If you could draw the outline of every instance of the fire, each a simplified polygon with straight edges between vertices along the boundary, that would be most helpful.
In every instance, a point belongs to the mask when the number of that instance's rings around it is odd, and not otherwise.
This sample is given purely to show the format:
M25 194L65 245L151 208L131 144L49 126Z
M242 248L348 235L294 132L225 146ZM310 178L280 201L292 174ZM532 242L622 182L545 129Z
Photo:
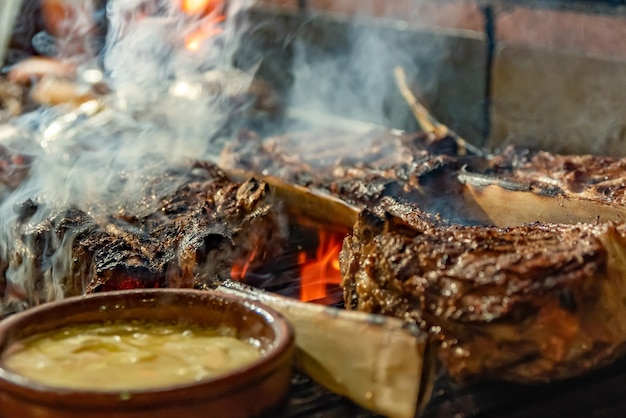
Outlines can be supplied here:
M333 284L337 285L341 283L341 278L339 262L339 255L342 244L342 237L322 231L319 231L319 244L316 251L314 259L308 259L306 251L299 254L299 263L301 267L301 290L300 299L304 301L310 301L324 298L327 294L327 284Z
M217 27L205 27L203 26L186 37L185 42L185 46L187 50L192 51L198 51L202 45L204 41L222 32L222 29ZM218 21L222 21L225 19L223 17Z
M208 14L217 8L221 4L221 0L183 0L181 6L182 10L189 14L199 14L203 13Z
M297 265L300 271L300 300L307 302L322 299L327 296L328 285L340 285L342 278L340 273L339 256L342 245L343 235L332 233L325 231L318 231L318 245L314 255L312 256L306 251L300 251L297 255ZM236 261L231 268L231 279L239 281L246 281L246 277L250 270L251 264L255 261L258 254L254 249L249 255Z
M219 23L225 20L225 15L221 13L223 0L182 0L180 6L183 12L189 15L201 17L202 21L200 26L185 37L185 48L190 51L198 51L206 40L221 33L222 29L219 27Z
M233 280L242 281L244 280L252 262L255 260L257 253L257 249L255 248L247 259L239 260L234 263L231 269L231 277Z

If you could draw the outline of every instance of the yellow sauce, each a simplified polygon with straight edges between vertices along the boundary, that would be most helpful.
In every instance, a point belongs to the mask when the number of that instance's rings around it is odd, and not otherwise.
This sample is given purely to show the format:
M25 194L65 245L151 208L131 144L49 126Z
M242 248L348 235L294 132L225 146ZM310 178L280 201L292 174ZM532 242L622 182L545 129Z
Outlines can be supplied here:
M37 335L23 341L8 351L3 360L7 369L38 382L55 387L102 391L153 389L198 381L218 375L253 362L261 356L260 348L235 338L233 329L214 330L191 326L136 321L105 324L87 324L68 327L53 332Z

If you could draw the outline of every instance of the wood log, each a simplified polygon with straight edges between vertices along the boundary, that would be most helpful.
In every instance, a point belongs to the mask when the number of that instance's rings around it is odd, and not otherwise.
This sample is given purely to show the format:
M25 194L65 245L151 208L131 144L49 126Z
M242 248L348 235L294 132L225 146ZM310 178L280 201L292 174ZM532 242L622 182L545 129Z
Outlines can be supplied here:
M224 170L233 181L244 181L251 178L256 178L268 184L273 194L284 206L285 210L288 215L297 219L300 224L312 226L318 226L330 230L348 233L356 222L361 209L320 190L315 190L294 184L288 183L276 177L270 176L259 176L243 170L229 169Z
M392 418L411 418L424 408L431 395L436 367L435 359L431 354L426 336L414 326L410 326L398 319L353 311L348 311L299 301L265 292L232 282L217 286L218 291L239 296L264 303L283 314L296 329L296 365L313 379L333 392L345 396L360 406Z
M504 227L517 226L533 222L574 224L579 222L588 223L594 223L600 221L609 221L622 222L626 221L626 208L616 203L587 198L563 191L556 193L551 190L544 190L530 184L501 179L491 176L472 173L461 173L458 178L464 185L464 197L467 202L477 209L474 215L484 223Z

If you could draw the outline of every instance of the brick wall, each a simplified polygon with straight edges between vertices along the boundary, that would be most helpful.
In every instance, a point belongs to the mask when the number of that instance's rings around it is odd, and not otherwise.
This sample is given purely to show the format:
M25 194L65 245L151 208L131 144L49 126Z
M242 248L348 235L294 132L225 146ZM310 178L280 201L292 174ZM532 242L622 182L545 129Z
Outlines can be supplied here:
M496 47L490 75L487 67L483 68L485 74L475 74L476 78L490 79L490 107L488 115L490 133L487 144L494 148L509 143L523 143L561 152L587 152L626 155L626 73L626 18L622 15L604 15L563 10L536 9L523 7L494 8L495 18ZM363 16L400 21L409 26L465 30L482 33L485 26L484 16L480 5L473 1L387 0L306 0L307 6L311 11L348 17ZM298 6L298 0L259 0L260 5L295 11ZM444 123L453 124L454 120L445 120L459 113L454 110L445 114L436 114ZM450 106L459 107L468 106L466 97ZM469 71L460 60L456 60L457 71ZM462 96L461 86L446 86L448 90L456 90ZM470 71L481 70L475 64ZM485 138L477 138L474 142L479 143ZM472 100L481 100L474 95Z
M518 7L497 12L496 29L498 47L493 66L492 87L491 131L490 144L495 147L508 143L521 143L565 153L595 153L626 156L626 53L626 18L622 16L606 16L565 11L535 10Z
M290 20L303 22L290 36L305 40L311 48L337 53L338 45L344 45L346 31L339 28L356 18L365 17L357 27L358 35L369 39L380 34L382 42L392 48L406 48L406 55L387 64L389 68L381 70L380 59L374 51L371 58L381 77L380 82L385 88L369 92L372 97L385 96L382 100L382 110L370 120L382 120L390 127L409 130L418 128L395 84L393 66L402 64L412 78L411 83L422 101L450 126L467 136L482 140L484 136L484 106L486 50L483 37L484 19L483 14L476 2L466 1L365 0L306 0L306 14L298 14L299 2L295 0L257 0L260 9L272 11L277 15L292 16ZM291 74L282 73L283 68L273 67L269 76L278 82L291 79ZM279 42L274 42L275 57L288 55L290 50ZM355 32L355 28L347 30L349 38L354 39ZM276 25L263 25L279 31ZM267 67L271 66L270 60L263 60ZM265 36L270 39L276 39L273 35ZM322 80L329 74L320 75ZM362 119L368 118L363 112ZM373 115L378 111L372 108ZM377 25L377 19L383 23Z
M319 12L337 13L347 16L363 16L390 19L398 19L413 24L481 31L484 25L480 8L476 2L463 0L455 1L411 0L305 0L307 10ZM295 10L300 6L298 0L256 0L259 5L272 6Z

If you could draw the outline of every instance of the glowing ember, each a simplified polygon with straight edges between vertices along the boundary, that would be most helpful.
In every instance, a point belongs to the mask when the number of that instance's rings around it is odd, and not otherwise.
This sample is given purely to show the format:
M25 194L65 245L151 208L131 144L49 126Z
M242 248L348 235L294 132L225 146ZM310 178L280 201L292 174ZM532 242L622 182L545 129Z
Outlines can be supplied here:
M185 46L187 50L194 51L198 51L202 45L204 41L222 32L222 29L217 27L202 27L187 36L185 40ZM224 20L223 16L220 21Z
M210 13L214 10L221 4L221 0L183 0L181 6L182 10L189 14L193 14Z
M181 8L186 14L201 16L203 20L201 26L185 37L185 46L188 51L198 51L201 47L203 42L210 38L219 34L223 30L217 25L221 22L225 20L225 16L219 12L222 10L222 0L183 0L181 4Z
M314 259L308 260L306 252L299 253L299 263L301 267L301 290L300 299L304 301L310 301L324 298L327 294L327 284L341 284L341 278L339 260L339 255L342 245L342 237L321 231L319 233L319 244Z
M255 258L257 253L255 248L247 259L238 261L234 263L231 272L231 277L233 280L242 281L244 280L252 262L253 262Z

